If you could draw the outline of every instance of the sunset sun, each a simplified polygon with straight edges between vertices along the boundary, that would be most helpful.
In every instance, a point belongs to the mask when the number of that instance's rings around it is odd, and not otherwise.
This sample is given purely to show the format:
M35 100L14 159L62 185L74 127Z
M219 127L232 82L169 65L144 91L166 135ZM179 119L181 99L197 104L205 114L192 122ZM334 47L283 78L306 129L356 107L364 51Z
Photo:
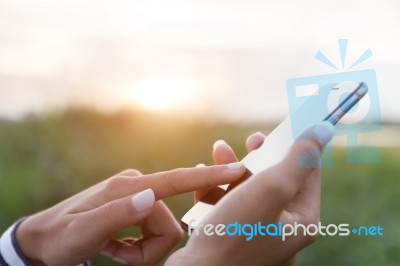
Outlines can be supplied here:
M133 96L135 103L144 108L152 110L162 110L175 108L185 104L186 101L194 99L197 88L197 85L194 79L178 77L175 78L169 77L167 78L156 78L139 83L133 90Z

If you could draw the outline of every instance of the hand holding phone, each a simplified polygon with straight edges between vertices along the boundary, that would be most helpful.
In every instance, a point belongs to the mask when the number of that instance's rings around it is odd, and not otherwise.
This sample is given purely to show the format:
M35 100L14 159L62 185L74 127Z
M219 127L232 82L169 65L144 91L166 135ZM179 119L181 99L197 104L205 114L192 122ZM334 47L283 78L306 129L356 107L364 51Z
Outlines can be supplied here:
M294 115L288 117L275 129L270 133L264 141L261 147L249 153L242 161L248 170L242 178L226 187L218 187L212 190L200 201L185 214L181 221L181 227L188 232L189 224L191 228L196 227L212 209L214 204L225 194L252 175L256 174L265 169L276 164L282 160L297 137L293 133L291 119ZM353 83L355 87L352 92L347 95L330 114L319 113L316 109L314 113L309 113L310 105L305 101L295 112L299 114L310 114L305 116L301 116L301 121L297 121L301 128L296 131L301 132L312 125L322 121L326 121L334 125L367 93L368 89L365 83L362 82L358 83ZM341 93L341 86L331 86L335 93Z

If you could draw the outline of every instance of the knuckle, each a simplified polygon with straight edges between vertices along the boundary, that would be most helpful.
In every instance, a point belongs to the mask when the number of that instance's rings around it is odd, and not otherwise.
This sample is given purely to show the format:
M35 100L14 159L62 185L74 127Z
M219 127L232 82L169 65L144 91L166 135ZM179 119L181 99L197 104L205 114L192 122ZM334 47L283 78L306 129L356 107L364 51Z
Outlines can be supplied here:
M179 225L178 225L173 228L175 229L172 229L171 234L171 241L174 245L179 242L183 239L184 233L182 229L181 229Z
M319 235L319 233L318 233L314 235L305 234L307 235L305 236L304 237L304 242L305 246L311 245L312 244L318 239Z
M211 167L207 169L202 169L206 171L205 172L196 178L199 178L202 182L202 187L206 188L210 188L216 186L217 184L216 180L217 181L216 177L218 177L222 176L222 174L220 168L216 167Z
M305 168L319 168L320 164L320 158L321 154L319 150L308 150L310 151L306 151L300 154L299 162L299 166Z
M104 187L104 190L109 191L114 191L119 189L125 185L125 178L120 176L116 176L106 180Z
M164 173L164 177L166 181L171 181L171 179L172 179L177 175L177 171L176 169L172 169L172 170L165 171Z
M108 204L104 206L106 215L105 219L109 221L111 225L112 224L115 224L119 222L120 212L119 214L119 209L114 206L110 205L112 204Z
M294 152L298 157L298 162L300 167L305 168L319 168L320 163L320 159L322 152L322 146L317 143L320 143L316 140L300 140L295 143L293 147L294 151Z
M319 220L319 215L312 215L308 213L300 212L299 214L298 212L299 220L300 222L301 220L303 224L308 227L310 225L316 225L319 223L320 219ZM303 239L304 243L304 246L307 246L313 243L318 239L319 235L319 231L317 231L316 234L306 234Z
M129 176L135 177L136 176L142 175L143 174L139 171L135 169L127 169L123 171L118 174L118 175Z
M293 211L292 210L293 220L298 221L299 221L306 226L319 224L318 223L320 222L319 215L313 214L308 208L308 206L304 205L300 207L295 208L297 209Z
M296 141L294 145L294 148L299 152L309 151L313 150L320 151L322 150L322 145L318 139L313 138L311 139L301 139Z
M164 172L164 180L166 184L173 193L177 192L179 191L178 187L180 185L176 183L175 180L179 175L180 174L178 169L174 169L172 170L171 170Z

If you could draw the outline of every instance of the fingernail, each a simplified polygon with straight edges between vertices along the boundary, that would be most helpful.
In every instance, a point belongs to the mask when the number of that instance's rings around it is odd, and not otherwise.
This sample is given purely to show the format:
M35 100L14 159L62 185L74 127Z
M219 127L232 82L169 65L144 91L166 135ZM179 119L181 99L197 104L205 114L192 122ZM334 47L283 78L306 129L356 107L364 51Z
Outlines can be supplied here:
M332 138L334 134L335 129L333 125L329 122L327 121L323 121L322 123L316 124L313 130L313 132L317 138L321 141L321 145L322 144L324 148Z
M206 165L202 163L200 163L196 165L196 168L205 167L206 167Z
M243 168L244 168L244 164L240 162L235 162L233 163L227 164L228 169L233 170L237 170Z
M222 145L226 145L226 142L223 140L217 140L213 145L213 150L215 150L218 146Z
M118 263L126 265L129 265L128 262L127 262L124 260L120 258L114 257L113 256L112 260Z
M140 212L150 209L154 204L155 200L155 196L153 190L151 189L147 189L143 191L136 194L132 197L132 202L135 209Z
M110 252L106 251L103 251L99 252L99 254L109 258L113 258L113 254Z

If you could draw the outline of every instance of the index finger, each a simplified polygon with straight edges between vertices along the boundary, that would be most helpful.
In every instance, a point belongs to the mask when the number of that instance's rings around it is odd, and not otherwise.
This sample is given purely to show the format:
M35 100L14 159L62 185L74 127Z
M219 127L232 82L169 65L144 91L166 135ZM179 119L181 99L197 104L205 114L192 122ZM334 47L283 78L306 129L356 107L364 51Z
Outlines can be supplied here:
M155 194L156 199L160 199L187 192L215 187L219 185L231 183L241 177L245 173L246 169L243 164L239 162L234 163L204 167L184 168L176 169L164 172L155 173L137 178L137 184L134 186L152 188Z
M104 187L108 200L113 199L122 198L144 190L150 187L154 192L156 200L187 192L214 187L219 185L231 183L239 178L245 173L246 169L243 164L239 162L234 163L211 166L187 168L180 168L167 171L134 177L120 176L116 176L108 180Z

